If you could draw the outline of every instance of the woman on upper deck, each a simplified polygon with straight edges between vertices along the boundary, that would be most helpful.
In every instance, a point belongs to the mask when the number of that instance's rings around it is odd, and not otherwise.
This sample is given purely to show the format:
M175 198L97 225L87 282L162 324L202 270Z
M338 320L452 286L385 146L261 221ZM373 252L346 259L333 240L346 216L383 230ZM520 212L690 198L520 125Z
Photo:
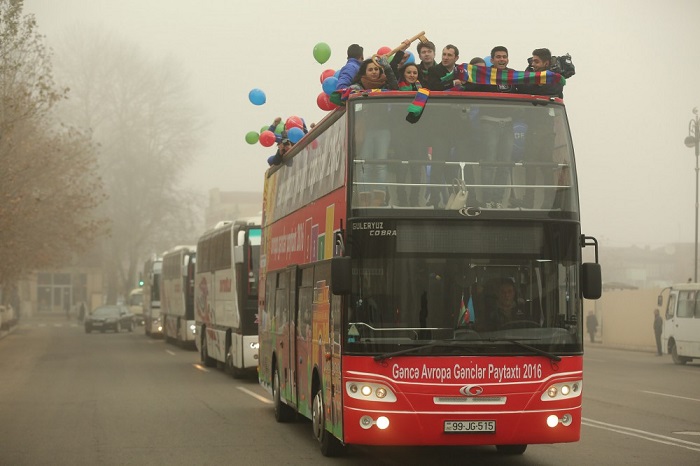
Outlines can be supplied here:
M405 91L416 91L423 86L419 80L419 74L420 74L418 66L414 63L405 64L405 65L399 69L399 75L398 90Z
M394 73L385 57L380 57L378 60L379 65L371 59L367 59L363 61L353 82L350 87L355 90L381 89L398 90L398 84Z

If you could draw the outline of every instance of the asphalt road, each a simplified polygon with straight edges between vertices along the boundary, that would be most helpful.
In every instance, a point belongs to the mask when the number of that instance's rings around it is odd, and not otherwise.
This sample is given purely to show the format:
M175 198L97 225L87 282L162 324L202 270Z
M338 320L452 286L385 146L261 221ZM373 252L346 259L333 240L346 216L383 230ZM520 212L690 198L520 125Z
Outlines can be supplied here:
M522 457L502 457L491 447L427 448L350 448L344 458L330 459L321 456L307 420L282 425L275 422L270 399L255 379L234 380L219 370L200 367L197 353L145 337L141 327L134 333L85 334L81 325L58 318L45 318L22 322L17 330L0 340L0 465L79 465L88 464L187 465L222 464L329 465L450 465L455 464L516 465L700 465L700 362L676 367L668 356L657 357L650 353L611 350L595 346L586 348L582 440L575 444L531 445Z

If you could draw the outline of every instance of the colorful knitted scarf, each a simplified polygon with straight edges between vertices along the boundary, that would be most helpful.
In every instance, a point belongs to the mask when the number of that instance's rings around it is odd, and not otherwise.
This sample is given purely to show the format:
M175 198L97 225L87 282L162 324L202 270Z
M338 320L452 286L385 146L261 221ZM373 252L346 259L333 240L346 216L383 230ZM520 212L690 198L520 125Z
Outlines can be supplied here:
M517 71L510 69L506 69L500 70L495 67L489 67L473 65L466 63L456 66L456 78L464 82L469 82L477 84L495 85L504 84L555 84L560 83L565 86L566 79L559 74L551 71L534 72L526 71Z
M407 121L413 124L417 122L420 118L430 95L430 91L426 88L420 88L417 92L415 97L413 101L408 108L408 114L406 117Z

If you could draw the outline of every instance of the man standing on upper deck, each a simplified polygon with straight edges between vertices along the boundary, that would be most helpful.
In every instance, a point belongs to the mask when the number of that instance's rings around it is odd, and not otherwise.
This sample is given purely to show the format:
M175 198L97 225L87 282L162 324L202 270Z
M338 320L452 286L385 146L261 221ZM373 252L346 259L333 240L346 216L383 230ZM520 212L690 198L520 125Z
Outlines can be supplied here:
M338 80L336 90L344 89L350 86L358 72L364 58L363 53L363 48L357 44L351 44L347 50L347 63L339 70Z
M449 117L450 113L444 106L433 106L430 111L433 120L442 122L433 130L432 147L426 148L429 155L429 160L437 162L430 165L429 184L436 185L429 190L429 196L428 204L437 209L445 206L448 200L447 190L445 186L451 183L456 174L451 174L445 164L449 159L455 145L455 139L459 133L459 121L455 121ZM456 62L459 57L459 52L456 46L450 44L445 46L442 52L442 62L429 69L427 87L432 91L443 91L450 90L456 86L461 86L462 82L455 76ZM440 115L440 112L445 112L445 115Z
M551 185L555 182L552 168L537 163L553 163L555 141L554 120L550 115L548 109L540 108L529 111L524 114L524 122L527 126L523 159L525 163L525 183L528 187L524 193L522 205L526 208L540 207L547 209L553 207L554 197L554 191L545 188L542 192L542 201L540 205L535 205L535 194L536 188L529 186L542 185ZM548 95L563 98L563 87L561 83L554 84L524 84L518 86L518 91L523 94ZM543 72L550 69L551 53L547 48L540 48L533 51L527 71Z
M483 141L484 154L483 161L494 163L511 162L515 138L511 110L508 106L492 108L480 114L480 119ZM482 184L501 186L497 188L485 188L482 194L482 203L488 208L500 208L509 202L511 190L508 186L511 181L511 171L509 167L493 165L482 167ZM495 46L491 52L492 65L499 70L506 70L509 62L507 47L502 46ZM485 92L503 92L512 93L517 92L516 86L506 83L483 87Z
M442 91L449 90L455 87L460 87L463 83L455 76L455 65L459 57L459 52L456 46L449 44L442 51L442 62L433 66L428 72L428 79L426 87L433 91Z
M421 61L418 66L419 72L419 80L423 86L427 87L429 70L435 66L435 45L430 40L425 42L418 42L417 49L418 55Z
M518 86L518 91L524 94L545 95L558 97L563 99L563 85L560 83L534 84L524 84ZM546 48L534 49L528 66L525 71L543 72L548 71L551 67L552 56L550 50Z

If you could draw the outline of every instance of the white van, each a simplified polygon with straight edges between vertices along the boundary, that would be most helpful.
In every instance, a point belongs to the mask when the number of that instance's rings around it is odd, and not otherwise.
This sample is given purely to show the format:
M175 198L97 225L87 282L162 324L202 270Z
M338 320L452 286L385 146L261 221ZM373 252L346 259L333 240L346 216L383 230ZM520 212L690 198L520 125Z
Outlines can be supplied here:
M700 283L680 283L664 289L658 297L658 305L662 308L664 291L668 290L668 297L665 309L665 318L662 337L664 347L672 356L674 363L679 364L684 364L695 358L700 358Z

